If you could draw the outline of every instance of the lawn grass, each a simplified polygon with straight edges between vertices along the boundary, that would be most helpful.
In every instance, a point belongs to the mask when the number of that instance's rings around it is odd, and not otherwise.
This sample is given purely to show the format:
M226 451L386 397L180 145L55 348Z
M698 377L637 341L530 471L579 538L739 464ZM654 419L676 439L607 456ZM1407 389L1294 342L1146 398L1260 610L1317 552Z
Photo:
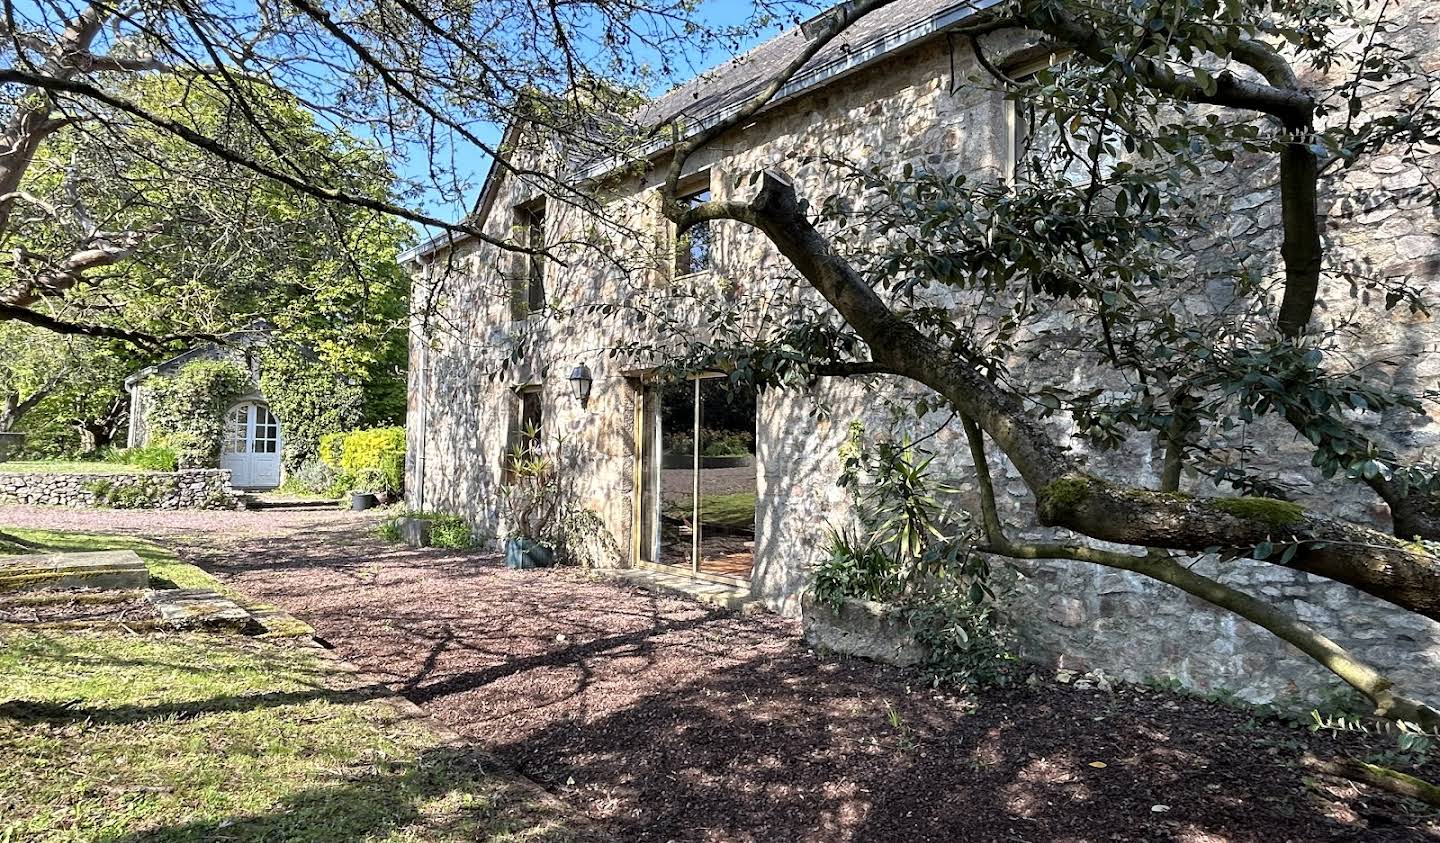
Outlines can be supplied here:
M378 689L343 687L351 679L314 652L233 636L195 634L151 636L80 632L20 631L0 635L0 841L145 843L203 841L285 841L295 843L572 839L561 816L509 779L494 775L486 757L445 745L421 724L375 699Z
M700 515L702 525L722 526L742 530L753 529L756 514L757 496L755 492L743 491L727 494L701 496ZM691 517L691 505L688 499L674 502L666 514L687 520Z
M0 463L0 473L55 473L104 474L108 475L152 473L135 466L123 463L99 461L11 461Z
M0 553L88 552L110 550L132 550L145 562L151 576L153 588L188 588L209 589L225 594L231 593L220 581L196 566L180 561L174 553L154 543L128 536L83 534L34 529L12 528L0 525L0 531L28 542L30 547L0 549Z
M7 627L0 633L0 841L158 843L291 841L295 843L571 840L564 817L507 777L495 775L493 761L479 753L445 745L430 729L377 699L385 689L358 686L353 676L311 649L235 635L129 633ZM144 559L156 585L228 591L218 580L157 544L130 537L0 527L28 543L27 552L131 549Z

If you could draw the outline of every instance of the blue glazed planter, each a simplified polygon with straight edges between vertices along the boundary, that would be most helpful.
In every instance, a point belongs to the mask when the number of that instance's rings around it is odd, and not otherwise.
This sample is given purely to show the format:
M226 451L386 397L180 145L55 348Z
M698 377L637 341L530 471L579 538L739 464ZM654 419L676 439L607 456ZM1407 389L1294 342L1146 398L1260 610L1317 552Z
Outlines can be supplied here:
M520 570L548 567L553 563L553 552L551 548L527 538L520 537L507 539L505 547L505 563L507 568Z

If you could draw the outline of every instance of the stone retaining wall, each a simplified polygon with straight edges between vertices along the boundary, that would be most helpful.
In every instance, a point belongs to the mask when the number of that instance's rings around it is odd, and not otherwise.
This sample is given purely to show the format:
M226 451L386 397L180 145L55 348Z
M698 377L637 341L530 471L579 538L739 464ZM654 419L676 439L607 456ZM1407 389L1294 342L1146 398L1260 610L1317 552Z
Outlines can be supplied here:
M0 502L66 506L103 506L134 509L235 509L239 507L239 495L230 485L230 469L186 469L181 471L114 474L48 472L0 472Z

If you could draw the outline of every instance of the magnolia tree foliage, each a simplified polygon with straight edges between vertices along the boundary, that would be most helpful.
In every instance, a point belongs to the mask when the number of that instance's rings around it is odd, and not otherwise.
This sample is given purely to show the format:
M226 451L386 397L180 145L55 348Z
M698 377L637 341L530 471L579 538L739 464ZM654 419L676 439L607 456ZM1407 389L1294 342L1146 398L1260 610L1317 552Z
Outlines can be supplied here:
M728 219L763 231L825 305L738 341L695 350L698 358L729 358L757 377L798 383L817 375L895 375L935 391L927 406L953 409L965 430L981 493L982 550L1001 556L1085 561L1140 572L1243 615L1300 648L1372 698L1381 714L1437 725L1437 714L1323 636L1267 603L1181 564L1189 553L1245 556L1340 581L1431 619L1440 619L1440 565L1430 541L1440 538L1440 489L1433 464L1382 442L1382 423L1425 423L1432 396L1348 358L1349 338L1362 327L1423 316L1427 305L1416 276L1349 264L1321 237L1321 199L1345 173L1383 151L1433 174L1440 124L1426 62L1389 44L1385 28L1414 18L1413 8L1319 3L1070 3L1057 0L1011 0L960 28L983 71L968 83L996 90L1020 105L1023 146L1014 173L927 172L905 164L839 160L795 161L750 176L733 199L696 204L677 201L684 159L761 110L797 61L735 115L682 140L668 166L666 212L679 229ZM1393 514L1394 536L1283 500L1299 491L1285 479L1308 464L1325 476L1366 484ZM1140 487L1133 465L1106 477L1069 447L1071 431L1100 449L1153 443L1164 455L1158 482ZM1240 212L1230 203L1261 187L1278 195L1281 237L1226 238ZM1030 517L1006 525L986 467L990 448L1003 454L1030 488ZM1434 190L1371 194L1329 220L1336 240L1362 211L1434 212ZM799 195L785 169L820 164L842 175L834 195ZM886 2L847 3L829 16L811 52ZM1274 473L1273 441L1298 435L1311 446L1301 463ZM1062 532L1059 541L1036 542L1017 537L1031 519ZM1011 78L1016 55L1049 59L1033 77ZM1141 552L1102 551L1085 537L1137 547ZM1263 471L1251 467L1256 450L1268 452ZM716 306L701 322L727 324ZM1186 474L1210 483L1180 486ZM1073 372L1092 373L1075 388Z

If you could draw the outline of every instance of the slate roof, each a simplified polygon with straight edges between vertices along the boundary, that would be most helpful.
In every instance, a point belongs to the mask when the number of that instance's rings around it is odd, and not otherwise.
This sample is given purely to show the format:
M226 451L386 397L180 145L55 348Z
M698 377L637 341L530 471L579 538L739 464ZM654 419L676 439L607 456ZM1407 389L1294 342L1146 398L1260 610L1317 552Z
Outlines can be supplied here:
M826 84L841 73L912 45L1000 2L996 0L901 0L860 18L811 58L769 104L773 105L791 96ZM754 96L804 49L809 40L804 25L787 31L706 72L641 107L625 121L648 129L683 116L691 129L722 118ZM576 168L575 176L597 176L637 155L655 154L669 145L669 139L656 137L642 149L631 151L625 156L597 160ZM400 254L401 263L466 240L469 236L443 232ZM486 195L493 186L496 169L492 164L471 218L481 217Z
M684 116L694 119L707 117L747 101L789 64L811 40L800 27L796 27L700 75L641 108L635 119L642 126L650 127ZM944 12L965 7L976 9L988 5L970 0L902 0L866 15L846 29L815 56L796 75L797 79L813 73L827 65L844 59L850 54L883 37L924 23Z

